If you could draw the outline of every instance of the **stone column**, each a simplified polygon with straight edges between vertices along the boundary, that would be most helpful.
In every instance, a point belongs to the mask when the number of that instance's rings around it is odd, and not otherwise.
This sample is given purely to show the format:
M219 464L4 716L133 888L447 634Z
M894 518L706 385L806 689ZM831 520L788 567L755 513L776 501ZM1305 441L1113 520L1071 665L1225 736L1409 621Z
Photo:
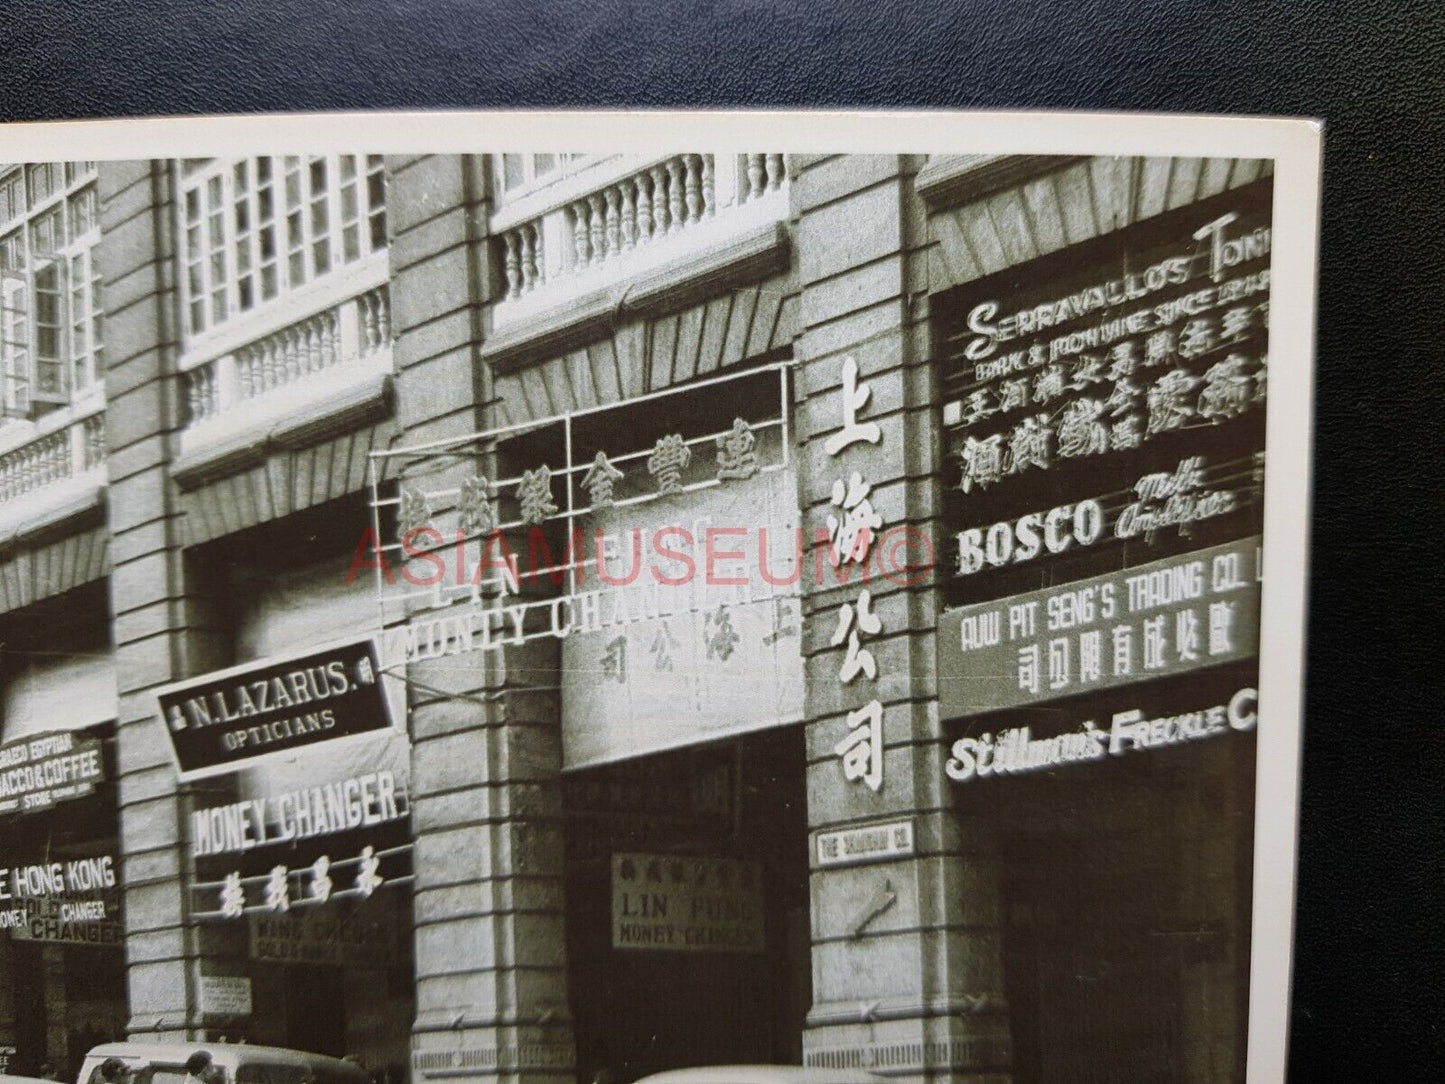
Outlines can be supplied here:
M408 667L413 776L417 1012L412 1064L418 1081L444 1075L447 1081L571 1081L576 1057L566 994L559 713L555 645L539 644L421 661ZM485 161L474 157L437 156L389 161L388 209L394 233L391 250L399 415L406 445L474 433L488 424L491 380L480 362L481 316L494 280L487 258ZM453 463L424 477L427 490L456 486L475 471L497 478L491 456ZM437 508L434 522L447 535L455 531L456 515L452 508ZM456 578L450 551L447 574Z
M201 1025L195 993L201 958L199 933L188 922L186 893L192 870L185 850L186 797L178 786L165 732L155 715L154 688L214 667L216 639L205 626L204 604L187 594L181 546L181 520L167 476L180 422L180 400L174 366L179 346L172 173L168 162L133 161L100 164L103 241L97 249L106 322L105 342L109 487L107 501L113 569L109 582L119 687L118 756L121 858L131 1035L178 1040L196 1035Z
M820 868L812 856L813 1005L804 1039L806 1063L830 1068L863 1067L906 1078L998 1084L1011 1080L1011 1055L1001 969L996 872L983 842L969 839L951 808L937 708L934 637L938 604L934 575L910 573L903 554L924 565L946 557L932 552L941 505L938 469L940 442L927 344L927 294L923 210L912 189L913 162L890 155L799 159L791 190L797 228L802 333L796 343L799 438L808 441L802 456L803 504L810 536L845 511L831 503L834 482L858 472L883 523L868 557L868 578L853 564L849 583L838 583L826 556L807 565L808 805L812 832L881 823L911 822L917 852L912 857L850 867ZM847 778L837 746L858 723L848 715L874 698L883 705L883 779L877 789ZM876 678L840 679L848 644L831 646L843 603L856 607L865 587L882 630L859 638L876 662ZM855 420L878 425L879 442L860 441L830 455L823 445L844 423L843 373L848 357L871 392Z

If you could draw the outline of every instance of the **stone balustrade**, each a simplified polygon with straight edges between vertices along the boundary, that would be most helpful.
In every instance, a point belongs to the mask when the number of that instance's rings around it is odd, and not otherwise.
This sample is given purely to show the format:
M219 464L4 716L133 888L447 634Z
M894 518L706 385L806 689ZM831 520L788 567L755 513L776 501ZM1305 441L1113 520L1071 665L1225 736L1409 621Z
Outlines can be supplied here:
M69 479L103 466L106 458L104 416L99 412L37 437L0 455L0 504L12 501L46 487Z
M577 282L611 267L623 272L628 264L637 265L639 255L669 246L705 225L786 192L786 172L783 154L720 155L693 153L667 157L611 180L583 194L569 196L557 205L500 230L497 242L504 285L504 303L523 299L562 279ZM786 201L778 200L780 214Z
M183 372L188 429L198 427L244 404L250 405L278 390L292 388L310 376L390 350L392 337L389 290L384 283L337 305L322 310Z

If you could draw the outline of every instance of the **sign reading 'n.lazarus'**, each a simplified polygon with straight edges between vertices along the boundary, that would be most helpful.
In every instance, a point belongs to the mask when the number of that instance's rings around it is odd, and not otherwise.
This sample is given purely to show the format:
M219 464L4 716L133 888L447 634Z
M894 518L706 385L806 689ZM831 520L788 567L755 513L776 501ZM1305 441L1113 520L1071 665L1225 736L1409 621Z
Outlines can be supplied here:
M61 801L90 795L104 776L100 740L65 732L33 736L0 746L0 813L47 809Z
M375 643L369 637L299 657L231 669L162 689L158 695L159 710L172 744L182 780L233 771L267 755L300 750L326 741L383 731L393 726L388 700L381 684Z

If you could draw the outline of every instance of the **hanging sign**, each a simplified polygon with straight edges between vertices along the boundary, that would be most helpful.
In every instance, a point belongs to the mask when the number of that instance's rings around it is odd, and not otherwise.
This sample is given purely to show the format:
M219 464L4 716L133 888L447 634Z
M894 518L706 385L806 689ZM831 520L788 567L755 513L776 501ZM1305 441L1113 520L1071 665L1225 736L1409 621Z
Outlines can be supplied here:
M233 772L274 754L295 752L344 738L373 735L394 728L388 696L382 685L376 645L369 636L302 656L238 667L163 688L158 695L159 713L168 734L182 781Z
M32 736L0 746L0 814L48 809L62 801L89 796L104 778L101 741L65 731Z
M1252 657L1257 652L1261 539L1257 536L1102 576L945 612L939 618L940 710L946 716L970 715L1124 685Z
M764 948L764 918L761 865L756 862L731 858L670 856L632 853L613 854L612 865L613 949L624 950L742 954L761 953Z

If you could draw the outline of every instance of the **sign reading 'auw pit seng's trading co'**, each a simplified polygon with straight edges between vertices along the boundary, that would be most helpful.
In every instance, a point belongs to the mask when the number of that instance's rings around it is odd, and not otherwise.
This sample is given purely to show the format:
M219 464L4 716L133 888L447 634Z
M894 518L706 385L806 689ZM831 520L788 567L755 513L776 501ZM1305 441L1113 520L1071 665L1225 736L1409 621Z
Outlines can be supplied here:
M157 697L183 780L237 770L266 755L303 749L326 741L384 731L393 725L388 701L380 682L375 644L369 637L296 658L229 670L163 689Z
M1165 676L1250 657L1257 651L1260 540L1258 536L1113 573L989 603L946 611L939 620L940 708L946 715L977 714Z

